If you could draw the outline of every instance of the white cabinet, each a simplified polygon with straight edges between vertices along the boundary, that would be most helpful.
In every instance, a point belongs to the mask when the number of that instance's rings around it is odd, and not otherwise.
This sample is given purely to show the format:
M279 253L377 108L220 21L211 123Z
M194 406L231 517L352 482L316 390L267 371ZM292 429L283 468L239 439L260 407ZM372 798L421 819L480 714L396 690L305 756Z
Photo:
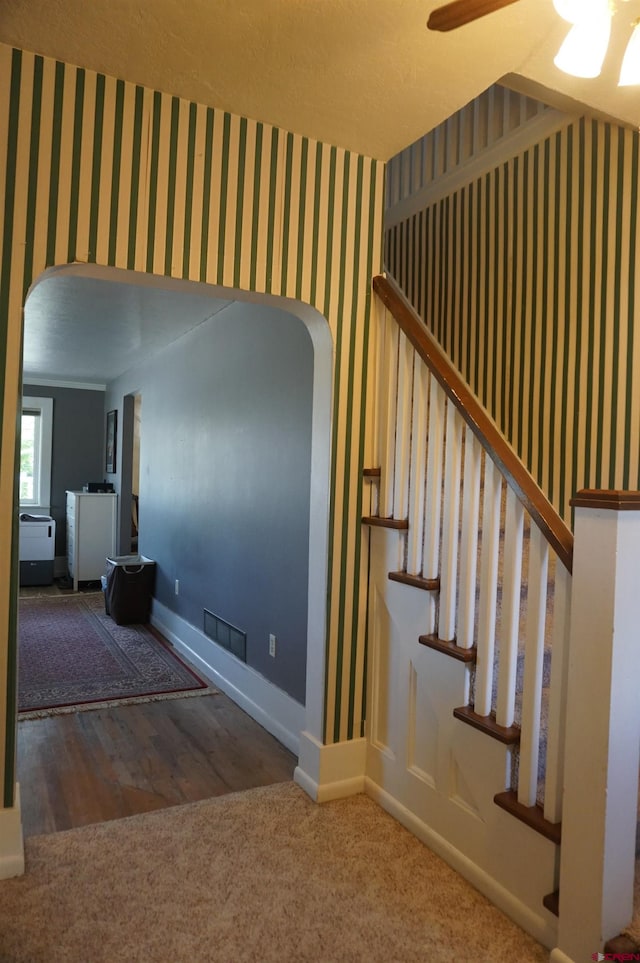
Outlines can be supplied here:
M117 506L117 495L113 494L67 491L66 515L67 533L67 557L69 574L73 581L73 588L77 591L79 581L98 581L106 569L106 558L115 554L116 542Z

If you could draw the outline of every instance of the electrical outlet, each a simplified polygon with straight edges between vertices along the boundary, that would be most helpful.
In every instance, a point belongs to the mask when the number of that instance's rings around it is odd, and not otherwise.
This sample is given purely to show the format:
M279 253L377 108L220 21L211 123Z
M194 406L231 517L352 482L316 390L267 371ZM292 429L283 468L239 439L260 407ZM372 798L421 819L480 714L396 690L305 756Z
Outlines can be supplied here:
M276 636L273 634L269 634L269 655L274 658L276 657Z
M174 588L176 597L178 594L179 596L180 583L178 579L175 579L175 583Z

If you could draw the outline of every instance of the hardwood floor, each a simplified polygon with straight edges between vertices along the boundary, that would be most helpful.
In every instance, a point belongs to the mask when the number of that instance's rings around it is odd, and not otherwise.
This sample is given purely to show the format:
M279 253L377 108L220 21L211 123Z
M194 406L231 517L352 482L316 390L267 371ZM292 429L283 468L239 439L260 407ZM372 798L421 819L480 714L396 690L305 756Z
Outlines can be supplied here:
M223 694L219 694L100 709L18 723L18 779L20 783L23 825L25 836L62 830L291 779L297 758Z

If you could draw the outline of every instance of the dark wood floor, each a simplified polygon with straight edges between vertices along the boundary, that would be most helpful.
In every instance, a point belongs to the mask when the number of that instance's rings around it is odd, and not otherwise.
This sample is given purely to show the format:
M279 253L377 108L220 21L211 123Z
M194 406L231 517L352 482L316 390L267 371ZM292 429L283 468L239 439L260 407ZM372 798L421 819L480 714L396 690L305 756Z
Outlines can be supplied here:
M26 836L71 828L291 779L297 759L225 695L218 694L101 709L18 723L18 778L20 783L23 825Z

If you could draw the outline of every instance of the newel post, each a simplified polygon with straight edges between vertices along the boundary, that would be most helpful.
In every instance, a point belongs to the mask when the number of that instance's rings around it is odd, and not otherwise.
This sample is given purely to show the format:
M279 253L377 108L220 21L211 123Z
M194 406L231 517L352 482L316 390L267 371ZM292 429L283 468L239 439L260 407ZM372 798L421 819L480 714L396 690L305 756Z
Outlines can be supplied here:
M575 532L567 702L561 858L558 947L550 954L554 963L587 960L630 922L632 916L640 743L640 492L583 491L571 501L575 509Z

